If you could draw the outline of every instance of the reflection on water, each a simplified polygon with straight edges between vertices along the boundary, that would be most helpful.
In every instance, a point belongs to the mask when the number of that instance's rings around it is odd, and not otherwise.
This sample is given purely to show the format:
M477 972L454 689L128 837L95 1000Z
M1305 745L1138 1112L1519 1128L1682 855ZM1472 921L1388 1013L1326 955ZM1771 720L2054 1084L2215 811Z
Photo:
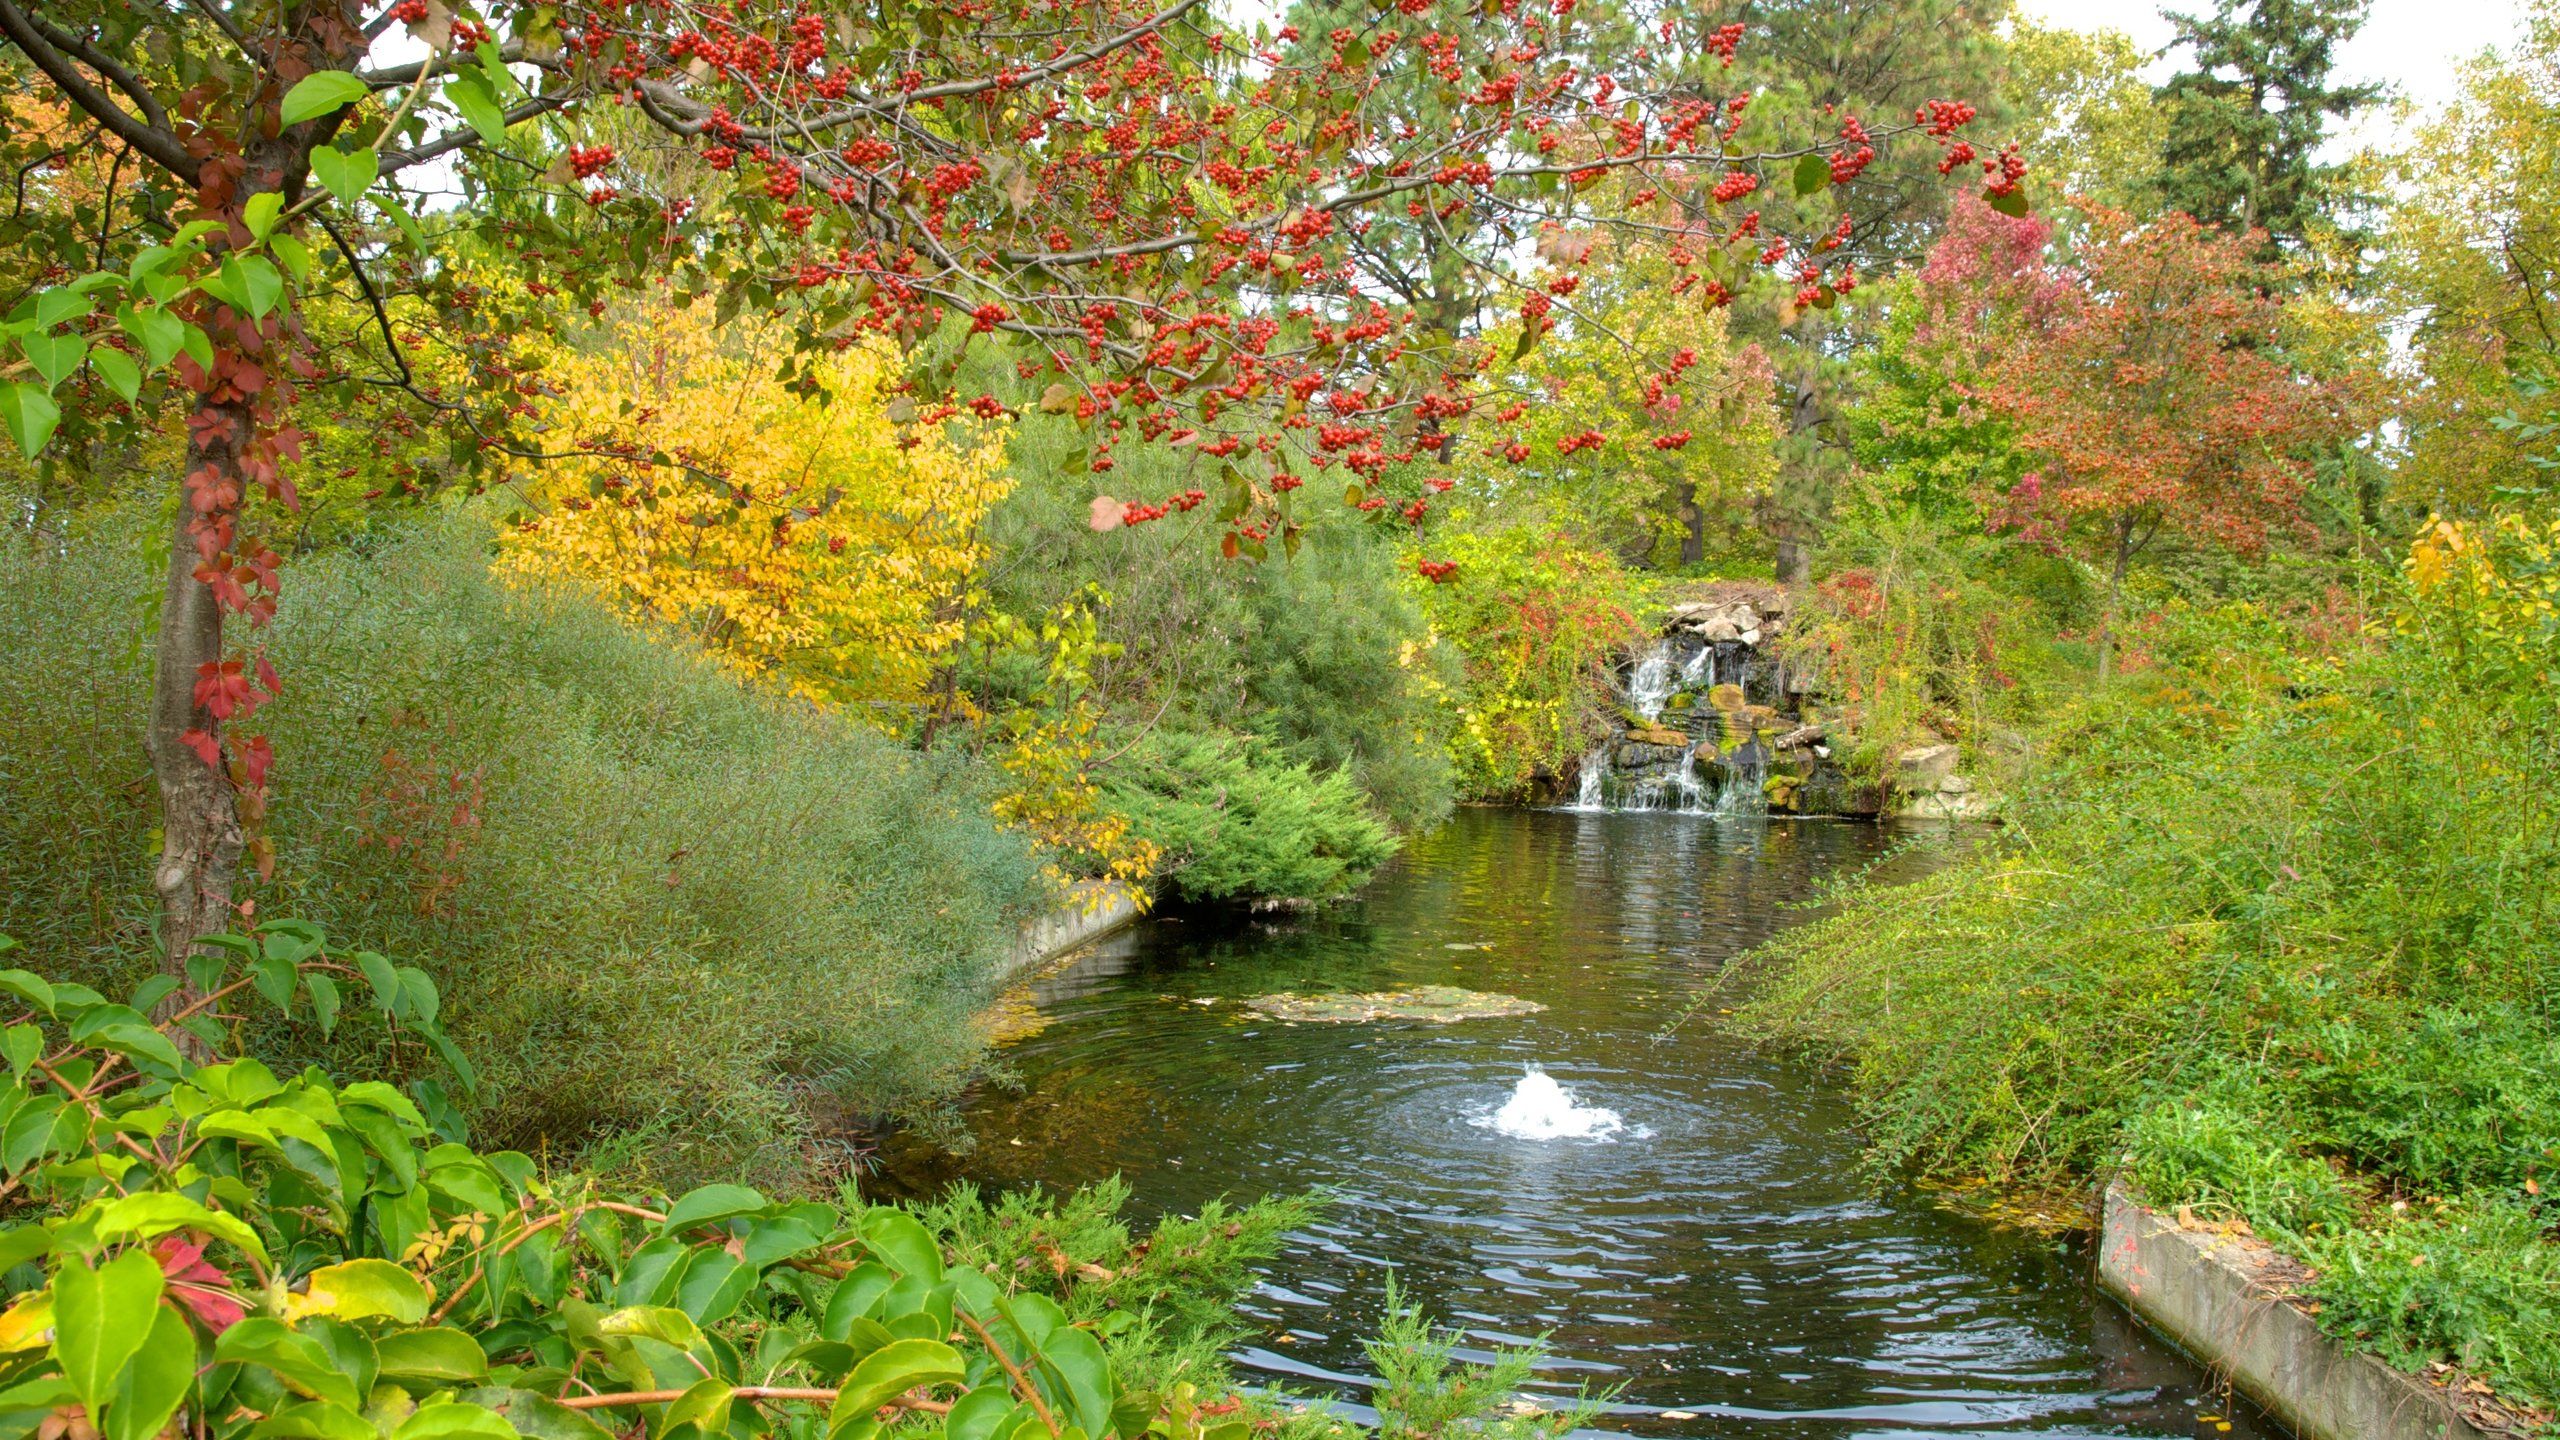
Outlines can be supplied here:
M1654 1038L1730 957L1797 918L1820 880L1878 860L1902 837L1877 826L1479 810L1420 841L1356 903L1304 921L1165 916L1041 988L1052 1025L1008 1054L1021 1088L983 1093L968 1111L977 1149L956 1159L902 1144L885 1157L896 1184L1075 1185L1124 1174L1142 1212L1191 1211L1212 1197L1329 1189L1336 1202L1267 1268L1238 1359L1273 1383L1361 1399L1359 1338L1374 1331L1386 1271L1478 1349L1551 1335L1543 1388L1623 1387L1612 1426L1651 1434L1833 1437L2002 1433L2249 1436L2260 1422L2228 1416L2196 1369L2149 1338L2089 1288L2085 1252L2063 1242L1992 1228L1860 1181L1845 1105L1814 1076L1696 1027ZM1236 1002L1275 991L1371 990L1426 982L1502 991L1545 1003L1540 1015L1455 1024L1290 1024L1248 1017ZM1528 1139L1490 1126L1536 1065L1583 1107L1614 1111L1624 1127L1607 1138Z

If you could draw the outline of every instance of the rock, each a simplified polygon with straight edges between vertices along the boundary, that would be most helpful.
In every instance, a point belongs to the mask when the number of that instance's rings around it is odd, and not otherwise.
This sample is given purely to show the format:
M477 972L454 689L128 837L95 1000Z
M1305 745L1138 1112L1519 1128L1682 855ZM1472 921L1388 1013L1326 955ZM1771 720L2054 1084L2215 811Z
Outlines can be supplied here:
M1708 704L1717 711L1732 712L1741 710L1747 702L1742 686L1728 682L1718 684L1710 688L1707 694Z
M1626 735L1630 743L1648 746L1659 746L1685 749L1689 742L1686 733L1656 724L1649 724L1640 728L1631 728Z
M1966 820L1980 818L1989 813L1989 806L1982 796L1969 792L1956 794L1934 793L1923 794L1911 799L1895 812L1899 817L1913 819Z
M1952 796L1971 794L1974 789L1974 783L1966 776L1951 773L1940 781L1937 788L1939 794Z
M1944 743L1905 750L1895 759L1893 776L1896 787L1909 794L1925 794L1935 792L1943 780L1953 773L1959 758L1958 746Z

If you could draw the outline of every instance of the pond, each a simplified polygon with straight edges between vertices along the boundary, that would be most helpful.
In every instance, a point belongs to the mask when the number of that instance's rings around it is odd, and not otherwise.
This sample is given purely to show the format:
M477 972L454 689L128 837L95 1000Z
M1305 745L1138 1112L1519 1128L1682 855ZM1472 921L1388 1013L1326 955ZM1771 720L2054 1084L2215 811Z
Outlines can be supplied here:
M1894 826L1481 809L1419 840L1356 901L1309 917L1166 915L1127 932L1037 990L1048 1025L1004 1052L1018 1084L983 1087L966 1112L975 1147L958 1157L901 1141L882 1157L894 1185L1074 1186L1123 1175L1141 1215L1194 1211L1207 1199L1327 1190L1334 1202L1265 1269L1246 1317L1261 1328L1235 1352L1248 1379L1358 1405L1365 1390L1360 1339L1374 1332L1388 1273L1480 1354L1549 1335L1542 1391L1621 1387L1607 1427L1645 1435L1853 1436L1986 1434L2246 1436L2273 1432L2093 1290L2084 1245L1989 1224L1860 1175L1847 1105L1824 1077L1695 1024L1663 1032L1735 955L1803 916L1821 881L1873 863L1928 864ZM1291 1023L1251 1015L1242 1002L1278 991L1349 992L1443 984L1515 995L1547 1007L1537 1014L1456 1022ZM1584 1137L1519 1139L1494 1122L1533 1065L1618 1123Z

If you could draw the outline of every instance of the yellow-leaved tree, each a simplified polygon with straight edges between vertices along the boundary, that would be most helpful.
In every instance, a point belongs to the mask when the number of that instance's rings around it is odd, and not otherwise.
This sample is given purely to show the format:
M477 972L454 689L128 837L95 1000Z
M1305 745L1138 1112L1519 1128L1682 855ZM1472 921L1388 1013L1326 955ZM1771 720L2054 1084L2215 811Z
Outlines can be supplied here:
M885 350L856 344L821 365L822 400L776 378L789 337L746 318L717 325L708 304L637 306L554 359L548 370L560 390L548 416L561 442L584 453L536 472L521 492L536 512L503 531L501 571L598 585L627 613L689 633L725 662L819 701L879 707L896 724L963 639L986 549L980 522L1010 487L1001 425L977 418L920 416L891 393L899 368Z

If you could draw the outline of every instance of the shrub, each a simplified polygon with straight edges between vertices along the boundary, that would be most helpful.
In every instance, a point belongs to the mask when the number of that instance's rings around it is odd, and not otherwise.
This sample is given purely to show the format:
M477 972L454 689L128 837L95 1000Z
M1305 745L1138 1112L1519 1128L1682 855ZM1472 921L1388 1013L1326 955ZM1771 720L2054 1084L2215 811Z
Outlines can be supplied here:
M616 1136L649 1137L618 1152L665 1182L733 1172L781 1179L810 1161L810 1129L793 1095L814 1090L853 1113L925 1112L966 1075L982 1048L972 1015L1037 888L1033 855L993 824L967 770L913 755L861 725L747 690L699 655L635 631L576 595L508 591L490 581L468 521L452 528L304 566L272 633L280 667L301 678L268 712L279 758L272 829L282 855L275 881L249 890L264 911L287 909L430 962L453 1004L453 1034L485 1071L475 1125L498 1141L568 1157ZM21 619L25 660L0 677L0 919L85 982L121 989L149 969L149 794L138 742L145 669L124 557L76 541L65 552L0 554L0 607ZM350 1042L275 1036L280 1058L351 1063Z
M476 1151L437 1131L410 1095L373 1078L342 1085L316 1069L284 1078L252 1056L199 1064L180 1049L208 1037L144 1021L156 984L119 1006L90 989L7 969L0 983L26 1010L7 1030L5 1173L15 1222L0 1231L0 1262L12 1275L0 1343L10 1360L0 1427L145 1440L164 1431L219 1440L285 1435L428 1440L605 1440L636 1427L676 1440L718 1436L861 1440L922 1414L938 1433L1002 1440L1075 1430L1098 1440L1247 1440L1253 1428L1238 1399L1203 1403L1224 1377L1213 1356L1159 1393L1128 1383L1154 1344L1197 1337L1194 1311L1156 1308L1171 1291L1223 1308L1295 1209L1248 1210L1226 1225L1170 1229L1136 1246L1110 1224L1117 1196L1096 1197L1064 1223L1089 1241L1078 1267L978 1266L999 1235L1027 1260L1055 1213L1021 1204L993 1217L955 1200L927 1222L898 1207L774 1200L742 1184L710 1184L673 1199L544 1172L524 1153ZM434 1036L435 991L419 977L331 950L310 926L269 925L244 950L194 967L198 986L237 1005L253 990L287 1018L299 1014L384 1036Z
M1642 639L1643 627L1633 609L1635 584L1611 555L1583 547L1564 535L1524 525L1480 533L1453 531L1440 537L1436 548L1458 567L1450 584L1416 584L1435 633L1462 656L1458 683L1438 686L1438 697L1449 713L1450 752L1466 794L1513 798L1527 791L1541 775L1559 775L1607 730L1613 713L1609 675L1618 655Z
M1266 747L1231 735L1153 732L1106 772L1105 795L1113 810L1128 817L1134 832L1156 843L1165 852L1161 872L1180 897L1193 902L1240 899L1326 900L1359 886L1396 851L1395 841L1383 823L1367 810L1361 792L1341 770L1321 776L1271 753Z

